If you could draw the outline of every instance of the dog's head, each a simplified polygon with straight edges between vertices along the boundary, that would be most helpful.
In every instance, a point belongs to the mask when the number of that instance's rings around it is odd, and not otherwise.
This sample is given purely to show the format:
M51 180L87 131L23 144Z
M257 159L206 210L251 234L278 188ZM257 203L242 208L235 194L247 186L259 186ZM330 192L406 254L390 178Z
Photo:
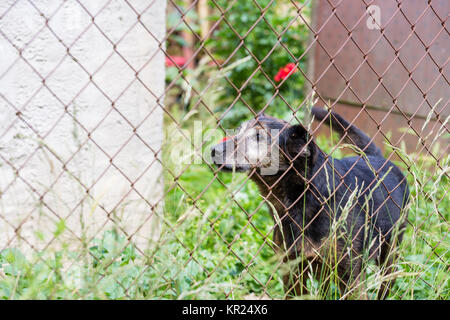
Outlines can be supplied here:
M216 145L212 147L211 152L212 159L215 165L222 171L237 171L244 172L257 168L262 174L271 175L287 170L293 166L301 170L308 165L312 165L317 154L317 147L306 129L301 125L291 125L285 121L262 114L254 119L245 122L238 128L237 133L233 136L226 138Z

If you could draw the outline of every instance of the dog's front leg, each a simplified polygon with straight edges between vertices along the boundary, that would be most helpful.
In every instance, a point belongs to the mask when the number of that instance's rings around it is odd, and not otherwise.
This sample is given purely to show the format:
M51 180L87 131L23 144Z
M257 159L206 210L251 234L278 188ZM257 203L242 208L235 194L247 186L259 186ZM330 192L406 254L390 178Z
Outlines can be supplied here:
M283 286L284 284L285 297L290 298L301 295L308 294L307 286L308 270L306 269L300 271L299 267L298 262L289 258L286 252L286 248L283 236L281 230L277 224L274 229L273 240L276 246L276 251L281 257L283 265L288 267L285 272L282 276Z
M289 272L283 276L283 281L285 293L285 297L289 299L297 296L308 295L309 291L307 287L307 280L309 276L309 272L306 268L301 272L297 271Z

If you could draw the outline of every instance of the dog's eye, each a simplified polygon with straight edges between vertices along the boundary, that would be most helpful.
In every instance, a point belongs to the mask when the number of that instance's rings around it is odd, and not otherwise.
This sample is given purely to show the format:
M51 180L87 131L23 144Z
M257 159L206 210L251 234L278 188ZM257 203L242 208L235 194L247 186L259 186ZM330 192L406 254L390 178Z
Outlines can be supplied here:
M256 131L256 139L259 143L260 138L261 134L260 136L259 130L257 133Z

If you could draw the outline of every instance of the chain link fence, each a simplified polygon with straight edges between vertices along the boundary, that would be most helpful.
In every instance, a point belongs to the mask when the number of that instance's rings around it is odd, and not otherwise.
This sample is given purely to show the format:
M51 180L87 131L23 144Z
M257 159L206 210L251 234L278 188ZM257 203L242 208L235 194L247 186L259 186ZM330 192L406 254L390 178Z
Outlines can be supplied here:
M254 0L52 1L13 0L0 3L0 101L1 113L0 152L0 296L5 299L282 299L298 297L329 299L361 298L422 299L448 299L450 287L448 273L449 256L448 141L448 67L449 32L446 25L450 8L446 1L292 1Z

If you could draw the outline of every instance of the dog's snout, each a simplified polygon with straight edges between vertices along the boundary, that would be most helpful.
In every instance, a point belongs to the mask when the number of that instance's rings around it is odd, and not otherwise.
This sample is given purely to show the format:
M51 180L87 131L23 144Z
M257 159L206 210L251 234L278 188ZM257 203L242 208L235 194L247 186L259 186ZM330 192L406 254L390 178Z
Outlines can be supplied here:
M211 148L211 157L214 163L218 164L223 163L224 159L224 148L223 144L218 144Z
M212 147L211 152L211 156L214 162L218 161L217 160L217 157L220 157L222 153L220 145L215 145L217 146Z

